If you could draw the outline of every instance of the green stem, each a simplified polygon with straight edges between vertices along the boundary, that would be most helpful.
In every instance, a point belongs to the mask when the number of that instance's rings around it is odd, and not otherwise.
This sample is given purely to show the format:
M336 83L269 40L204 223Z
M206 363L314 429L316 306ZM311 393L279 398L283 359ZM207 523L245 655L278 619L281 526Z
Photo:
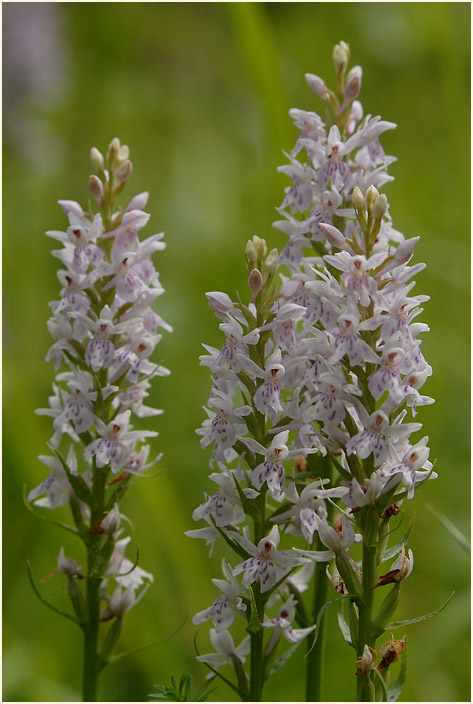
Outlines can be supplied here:
M372 625L373 615L374 592L372 588L376 582L377 562L377 548L379 519L375 508L369 506L364 509L366 513L363 539L362 574L362 583L363 599L359 607L359 633L357 649L357 655L362 656L365 644L373 648L375 644ZM374 688L369 675L365 677L359 676L357 685L358 701L373 701Z
M86 601L88 612L88 621L85 629L84 648L83 675L83 701L89 701L93 702L97 701L97 696L99 669L98 647L99 625L99 595L101 579L96 577L87 577L86 590Z
M322 700L321 696L324 648L325 642L325 618L323 618L319 626L319 632L314 646L314 640L316 636L314 631L310 633L307 640L308 648L306 672L306 701L317 702ZM326 602L327 581L326 567L325 563L317 562L315 566L312 617L312 623L316 622L320 610ZM319 550L325 549L317 535L316 545L314 549Z
M262 701L262 692L264 683L263 660L263 627L257 632L251 634L251 658L250 681L250 701L256 702ZM258 606L258 598L255 593L256 602ZM260 613L260 609L258 607L258 613ZM261 614L259 618L263 618Z
M103 576L97 569L97 559L101 550L102 536L89 533L87 541L87 567L86 590L87 621L84 627L84 649L83 672L83 701L97 702L98 679L100 670L98 649L99 641L100 607L100 587ZM90 527L94 526L97 521L103 519L105 492L106 473L94 465L93 472L93 482L92 491L94 499L94 507L91 514Z

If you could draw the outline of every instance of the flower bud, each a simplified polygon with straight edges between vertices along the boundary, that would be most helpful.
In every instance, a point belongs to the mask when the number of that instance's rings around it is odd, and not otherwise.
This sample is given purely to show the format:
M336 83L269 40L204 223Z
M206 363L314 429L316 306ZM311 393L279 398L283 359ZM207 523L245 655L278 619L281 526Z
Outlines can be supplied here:
M245 250L245 256L250 272L257 264L257 256L256 249L252 241L253 240L248 240Z
M206 295L210 305L211 309L215 312L224 313L228 313L234 309L234 305L227 293L219 292L207 292Z
M104 158L100 151L96 147L92 147L90 151L90 160L93 170L98 172L103 171L104 167Z
M89 184L88 182L89 191L94 199L99 202L100 202L103 196L104 192L102 181L95 175L91 175L89 178Z
M365 644L362 657L361 655L356 661L357 675L368 675L374 668L374 662L377 656L376 651L372 648Z
M121 516L118 508L118 504L116 502L113 508L102 521L101 524L103 531L109 535L113 535L118 529L120 525L121 521Z
M257 295L261 289L263 284L263 280L261 272L255 267L251 272L248 279L248 284L251 291L252 291L253 295Z
M385 194L380 194L376 199L373 205L372 212L373 217L377 220L382 218L386 212L387 208L387 199Z
M347 82L345 87L344 94L345 98L351 101L358 97L361 88L362 68L361 66L355 66L349 71L347 78Z
M120 165L117 169L116 173L116 177L119 182L123 182L127 181L132 171L132 164L130 160L127 160L120 164Z
M137 210L144 210L148 201L149 193L145 191L133 197L130 201L127 208L128 211Z
M359 187L356 186L353 190L352 195L352 201L354 206L357 210L361 210L365 209L366 204L362 192Z
M107 152L107 158L108 166L111 167L115 164L116 159L117 159L120 148L120 143L119 139L115 136L110 143Z
M126 145L121 145L119 149L117 157L119 162L123 162L129 158L129 155L130 151L128 146Z
M245 249L245 257L247 261L249 272L254 268L261 267L267 252L267 246L265 240L257 236L253 236L252 240L249 240Z
M404 241L397 248L394 254L394 258L398 265L408 262L411 257L413 253L414 248L420 238L417 236Z
M270 275L274 273L277 267L279 259L279 251L275 248L271 250L271 251L266 258L265 263L265 274Z
M76 201L68 200L59 200L58 203L67 217L71 212L78 217L84 217L84 212L81 206Z
M325 83L322 78L314 74L306 73L305 78L308 85L314 94L320 97L326 101L329 97L329 92Z
M346 70L350 57L350 50L349 46L346 42L342 41L339 44L335 45L332 55L336 72L338 73L343 72Z
M366 199L367 205L369 210L371 210L376 200L379 196L379 191L372 185L367 189L366 194Z
M346 239L342 233L335 226L328 224L324 223L320 223L320 226L324 232L326 236L328 241L334 246L340 249L346 249Z

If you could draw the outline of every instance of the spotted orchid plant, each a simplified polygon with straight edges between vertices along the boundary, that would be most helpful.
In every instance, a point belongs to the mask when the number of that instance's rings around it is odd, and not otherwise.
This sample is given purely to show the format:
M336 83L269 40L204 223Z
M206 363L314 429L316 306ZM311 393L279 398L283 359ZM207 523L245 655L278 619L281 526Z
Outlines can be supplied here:
M308 86L327 106L325 121L314 112L294 109L289 112L300 133L286 165L278 169L291 178L275 226L289 238L279 257L276 249L268 253L265 241L255 237L245 247L250 300L233 300L224 292L206 294L226 341L220 349L208 346L200 362L211 370L212 388L200 434L203 449L210 445L213 489L193 514L194 520L204 520L205 527L187 532L190 537L204 539L212 551L215 541L224 541L234 557L223 563L223 579L213 579L218 594L213 604L194 616L194 623L214 622L209 636L216 652L197 656L245 701L261 701L265 681L284 664L305 638L308 644L306 701L321 701L324 614L327 607L337 600L338 622L345 641L354 649L353 671L359 701L396 700L404 680L405 666L390 689L390 665L405 655L405 640L393 636L376 651L378 638L398 625L392 621L403 583L413 568L413 553L406 549L412 526L388 547L395 517L425 481L437 477L429 458L428 437L413 438L423 427L416 417L419 407L434 402L421 391L432 370L422 354L419 336L429 328L416 320L429 296L413 294L414 278L426 265L410 263L418 237L407 239L394 228L383 186L393 178L386 171L395 158L386 155L378 138L396 125L364 113L358 98L363 70L357 65L347 73L350 51L343 41L333 51L338 90L332 92L318 75L306 74ZM218 671L225 664L234 669L233 681ZM284 639L291 644L278 658Z
M89 189L95 203L84 210L76 201L58 201L70 223L66 231L46 232L62 246L52 252L62 265L57 274L61 285L59 299L51 303L52 314L47 327L55 341L46 355L54 364L56 375L48 408L36 412L51 417L54 431L49 444L51 454L39 458L50 470L49 476L27 495L28 504L33 511L69 505L74 525L60 524L81 539L87 556L80 564L60 551L55 571L67 577L72 613L63 613L47 602L50 607L77 623L84 633L83 701L96 701L99 674L106 664L120 656L112 655L122 628L123 617L143 596L153 580L153 576L127 557L126 551L131 539L118 506L134 477L149 476L148 470L159 460L159 456L151 458L148 440L158 435L154 430L133 429L133 418L150 418L162 412L146 404L152 377L168 375L168 369L149 360L164 329L170 331L170 327L152 308L153 301L164 292L152 260L152 254L163 249L162 233L140 240L137 232L148 223L149 216L145 211L148 193L139 194L115 210L115 205L132 171L128 148L115 138L110 144L105 157L94 147L91 151L92 168L97 172L89 178ZM33 588L39 593L30 572Z

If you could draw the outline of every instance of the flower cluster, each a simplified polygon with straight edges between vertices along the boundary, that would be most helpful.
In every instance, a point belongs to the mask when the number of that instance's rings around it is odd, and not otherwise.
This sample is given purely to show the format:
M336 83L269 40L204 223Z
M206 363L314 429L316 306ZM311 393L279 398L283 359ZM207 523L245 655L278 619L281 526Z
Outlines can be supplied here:
M219 470L210 476L220 487L194 513L194 520L204 519L208 526L187 533L212 545L221 536L243 560L225 572L232 581L232 599L225 601L229 616L218 623L215 605L204 612L207 620L213 618L217 635L230 626L236 613L246 619L251 645L231 650L240 693L257 701L263 685L256 673L260 666L267 677L275 643L282 632L279 617L265 619L265 607L290 594L296 607L281 609L299 623L301 639L315 628L315 616L309 618L301 595L315 570L334 559L336 569L327 566L327 575L338 591L353 596L350 614L351 640L360 657L379 634L397 604L400 583L412 570L412 552L406 559L402 542L388 551L389 520L404 498L412 499L416 486L436 476L429 461L428 438L410 440L422 425L405 418L433 400L420 392L432 370L421 353L419 335L429 328L416 320L428 296L413 295L414 277L425 265L409 265L418 237L407 239L393 227L386 196L378 190L391 179L386 170L394 158L386 155L378 138L395 124L364 114L358 98L363 70L358 65L347 72L349 48L343 41L333 52L338 79L338 98L317 75L306 74L310 89L327 102L332 123L323 122L317 113L294 109L289 112L301 134L281 171L291 178L275 225L289 237L278 261L277 249L267 254L266 243L255 236L245 249L251 300L247 305L219 292L206 294L226 339L221 349L209 347L200 362L212 371L212 389L200 435L202 447L212 446L211 465ZM372 615L372 588L394 583L395 597L388 598L376 618ZM375 585L378 565L400 553L391 571ZM363 542L364 557L360 565L348 552L355 542ZM243 670L243 656L251 650L251 675ZM262 631L275 629L263 651ZM278 550L281 532L291 549ZM217 665L212 655L199 658ZM279 273L282 282L278 290L274 274ZM398 570L399 559L410 564ZM333 517L335 501L340 513ZM242 574L239 589L235 578Z
M101 621L119 618L137 602L153 577L125 557L125 549L131 537L122 537L123 527L118 506L133 475L142 476L159 458L150 459L149 439L157 436L156 431L133 429L133 419L153 416L162 412L146 404L152 377L168 375L168 370L150 360L163 330L172 330L152 308L152 303L164 292L151 256L164 248L163 233L140 240L138 233L148 222L149 216L144 210L149 195L145 192L135 196L114 212L114 205L132 171L128 148L114 138L105 157L94 147L91 151L91 163L97 174L89 178L89 189L100 211L84 210L76 201L58 201L70 223L66 231L48 231L48 235L62 246L52 253L61 262L58 277L61 287L58 299L50 303L52 314L47 326L54 340L46 359L53 361L56 373L48 408L36 412L52 417L53 433L50 443L53 456L40 456L52 473L28 495L33 505L50 509L67 504L71 506L76 530L88 549L87 579L100 578ZM71 577L68 560L61 551L58 563L59 570ZM84 616L73 601L78 620Z

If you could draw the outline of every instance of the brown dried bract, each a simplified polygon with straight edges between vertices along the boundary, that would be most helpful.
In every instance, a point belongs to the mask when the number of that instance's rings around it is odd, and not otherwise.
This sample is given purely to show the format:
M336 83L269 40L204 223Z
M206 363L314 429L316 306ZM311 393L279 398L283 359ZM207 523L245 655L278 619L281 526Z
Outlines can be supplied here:
M396 503L392 503L394 504L389 505L385 510L380 516L382 519L386 519L399 514L400 509L398 505Z
M90 530L90 533L95 535L98 534L102 534L105 532L102 527L102 522L103 521L99 520L94 523Z
M389 584L393 584L397 582L396 576L400 573L400 569L395 569L381 576L377 584L370 588L372 589Z

